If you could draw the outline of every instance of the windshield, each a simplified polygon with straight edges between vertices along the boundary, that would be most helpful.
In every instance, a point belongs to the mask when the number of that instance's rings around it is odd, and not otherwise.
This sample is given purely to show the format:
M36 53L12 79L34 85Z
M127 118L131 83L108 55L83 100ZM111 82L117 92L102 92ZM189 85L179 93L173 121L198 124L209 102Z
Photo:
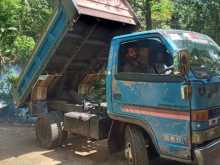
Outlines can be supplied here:
M174 42L178 49L187 49L191 55L191 59L190 63L191 69L197 78L205 78L216 75L220 76L220 49L218 45L210 38L208 36L193 32L188 32L170 31L166 33L167 37L171 39Z

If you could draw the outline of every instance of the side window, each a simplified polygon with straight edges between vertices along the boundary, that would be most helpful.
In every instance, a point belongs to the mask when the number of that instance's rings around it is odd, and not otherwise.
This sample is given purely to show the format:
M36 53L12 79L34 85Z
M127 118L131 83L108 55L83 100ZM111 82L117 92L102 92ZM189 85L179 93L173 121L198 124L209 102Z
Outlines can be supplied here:
M146 39L134 41L123 43L120 45L118 57L118 73L136 73L155 74L171 74L171 71L168 73L167 68L168 68L173 65L173 61L172 57L168 52L166 48L162 43L159 38L149 38L147 39Z

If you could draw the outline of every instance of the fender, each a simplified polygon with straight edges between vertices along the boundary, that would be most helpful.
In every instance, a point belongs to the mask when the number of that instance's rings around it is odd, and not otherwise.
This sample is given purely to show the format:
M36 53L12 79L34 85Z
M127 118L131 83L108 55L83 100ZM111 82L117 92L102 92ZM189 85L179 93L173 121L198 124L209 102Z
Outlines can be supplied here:
M159 146L157 142L156 137L154 134L154 133L149 124L140 120L138 120L134 118L126 116L117 115L113 113L108 113L109 117L114 120L130 124L133 124L139 126L145 130L147 132L151 139L153 143L158 154L161 155L160 152Z

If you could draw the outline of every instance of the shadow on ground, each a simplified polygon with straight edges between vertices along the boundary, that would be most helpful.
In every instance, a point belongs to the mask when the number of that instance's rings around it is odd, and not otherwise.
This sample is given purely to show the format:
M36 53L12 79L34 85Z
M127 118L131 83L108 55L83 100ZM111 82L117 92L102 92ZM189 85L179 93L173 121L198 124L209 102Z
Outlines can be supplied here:
M63 146L58 148L54 150L45 150L40 148L36 143L35 136L34 127L31 125L12 124L0 123L0 164L3 165L65 165L126 165L122 155L118 154L110 155L108 152L106 141L95 142L78 136L72 136ZM179 163L162 160L158 160L154 162L153 161L153 165L183 165Z
M119 165L126 165L126 162L123 157L123 153L115 154L111 155L108 151L107 142L105 141L106 140L97 142L77 136L72 136L74 137L69 138L65 145L64 145L59 149L62 149L68 155L74 155L75 160L83 160L85 164L98 165L108 165L112 164ZM183 165L183 164L172 161L168 161L163 159L158 159L150 162L153 165ZM57 158L56 151L54 152L46 153L45 155L54 159L56 159ZM69 165L69 163L64 160L60 165L62 164Z

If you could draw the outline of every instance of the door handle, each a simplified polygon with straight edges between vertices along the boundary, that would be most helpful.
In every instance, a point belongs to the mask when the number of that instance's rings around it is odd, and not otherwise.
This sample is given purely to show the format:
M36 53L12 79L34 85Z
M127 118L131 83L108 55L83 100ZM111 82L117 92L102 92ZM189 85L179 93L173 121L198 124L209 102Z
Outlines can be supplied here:
M122 94L120 93L114 93L113 96L114 99L120 100L122 98Z

